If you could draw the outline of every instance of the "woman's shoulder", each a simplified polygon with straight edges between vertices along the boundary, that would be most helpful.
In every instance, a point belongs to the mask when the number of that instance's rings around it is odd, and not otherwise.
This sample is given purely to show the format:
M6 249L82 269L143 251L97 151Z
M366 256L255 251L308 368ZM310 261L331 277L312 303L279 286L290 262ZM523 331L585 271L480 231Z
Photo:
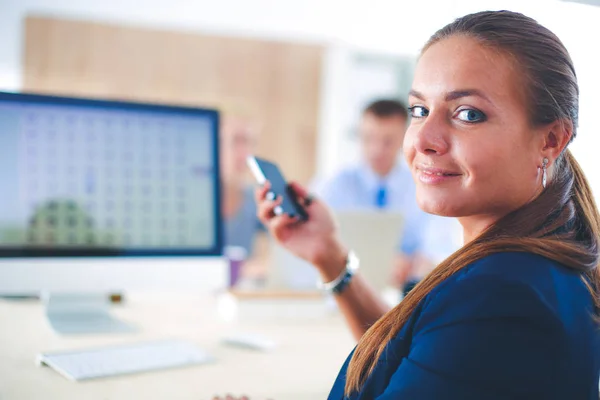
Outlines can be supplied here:
M593 315L593 301L579 274L552 260L529 253L498 253L478 260L448 279L431 292L411 319L411 323L392 343L394 347L390 354L400 354L411 362L404 367L428 373L436 379L447 379L452 385L471 381L474 387L505 388L507 381L519 389L576 387L587 384L598 377L591 377L597 361L596 343L598 334ZM406 381L398 378L396 385L402 386ZM549 397L532 395L532 399ZM546 385L549 375L551 383ZM562 381L551 377L560 377Z
M463 286L476 285L480 287L516 284L534 286L542 282L553 280L553 275L578 276L580 275L565 266L550 259L532 253L522 252L500 252L487 255L469 264L448 278L429 293L428 298L436 297L443 293L454 290L455 286Z
M586 314L593 310L593 304L591 296L579 273L557 262L535 254L522 252L504 252L486 256L471 264L449 278L435 289L427 296L422 315L429 314L430 317L441 316L441 320L452 318L537 317L556 323L565 318L563 305L567 303Z
M580 273L554 260L533 253L523 252L500 252L485 256L467 266L451 277L439 288L443 291L451 289L454 285L463 286L476 286L480 288L510 288L519 287L524 289L528 288L543 297L550 296L563 286L569 286L573 288L579 288L587 292Z
M485 256L468 265L449 279L450 282L458 283L464 280L480 280L492 282L521 284L535 287L540 290L545 288L552 289L557 279L564 283L581 284L581 273L556 261L537 254L525 252L500 252Z

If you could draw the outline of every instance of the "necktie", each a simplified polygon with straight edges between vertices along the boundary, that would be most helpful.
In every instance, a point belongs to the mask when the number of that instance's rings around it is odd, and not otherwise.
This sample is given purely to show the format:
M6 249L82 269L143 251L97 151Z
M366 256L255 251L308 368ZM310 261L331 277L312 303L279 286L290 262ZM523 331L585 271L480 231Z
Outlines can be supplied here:
M382 183L379 187L376 194L376 207L382 209L380 208L385 208L387 205L387 191L386 187Z

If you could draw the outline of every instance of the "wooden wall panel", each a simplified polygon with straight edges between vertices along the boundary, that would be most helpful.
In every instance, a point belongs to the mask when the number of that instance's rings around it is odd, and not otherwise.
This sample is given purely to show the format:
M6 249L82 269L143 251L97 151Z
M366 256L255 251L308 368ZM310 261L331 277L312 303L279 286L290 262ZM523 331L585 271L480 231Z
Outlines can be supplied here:
M287 175L306 183L315 171L320 82L323 52L321 46L156 30L40 17L28 17L25 24L26 38L24 53L24 90L35 92L213 107L239 110L262 126L258 153L279 162Z

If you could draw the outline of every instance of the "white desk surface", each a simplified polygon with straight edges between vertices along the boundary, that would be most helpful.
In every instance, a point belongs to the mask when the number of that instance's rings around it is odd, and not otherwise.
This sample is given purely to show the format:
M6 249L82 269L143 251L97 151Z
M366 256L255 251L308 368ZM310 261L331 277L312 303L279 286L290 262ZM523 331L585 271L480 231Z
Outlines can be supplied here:
M238 323L225 322L217 317L216 301L210 297L158 294L127 294L125 304L113 307L114 315L134 323L142 330L132 334L73 336L59 336L50 329L41 304L36 301L12 301L0 300L0 400L41 399L81 400L154 399L180 399L211 400L215 394L249 395L251 400L276 400L325 399L342 364L355 343L340 314L324 315L314 318L273 318L260 320L246 319ZM171 337L188 339L210 352L217 359L217 363L81 382L69 381L50 368L37 366L34 359L38 353L167 338ZM222 336L228 333L241 331L260 333L278 342L279 348L269 353L228 347L220 343Z

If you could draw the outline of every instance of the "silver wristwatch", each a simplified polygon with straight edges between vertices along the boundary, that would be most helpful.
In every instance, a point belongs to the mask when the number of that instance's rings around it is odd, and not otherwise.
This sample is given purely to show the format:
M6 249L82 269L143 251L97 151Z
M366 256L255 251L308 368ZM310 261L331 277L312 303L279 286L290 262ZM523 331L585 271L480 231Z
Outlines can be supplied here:
M360 262L358 258L354 252L350 250L347 255L345 268L340 274L340 275L331 281L326 283L319 280L317 283L318 288L331 293L340 293L347 285L350 281L353 276L359 268Z

